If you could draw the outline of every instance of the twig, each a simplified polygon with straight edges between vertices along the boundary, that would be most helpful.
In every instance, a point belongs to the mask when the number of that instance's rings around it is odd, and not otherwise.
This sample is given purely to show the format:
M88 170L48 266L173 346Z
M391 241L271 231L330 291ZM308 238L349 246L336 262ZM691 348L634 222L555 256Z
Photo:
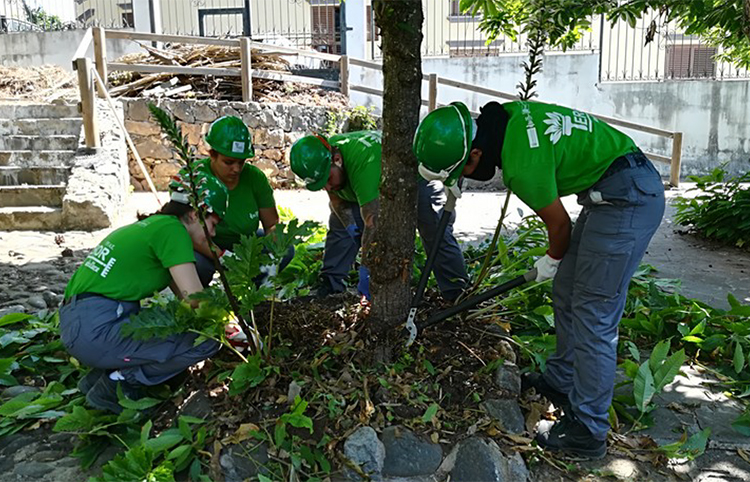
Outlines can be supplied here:
M486 366L486 363L476 354L474 350L473 350L462 342L458 340L458 344L459 344L467 350L470 354L481 362L483 366Z

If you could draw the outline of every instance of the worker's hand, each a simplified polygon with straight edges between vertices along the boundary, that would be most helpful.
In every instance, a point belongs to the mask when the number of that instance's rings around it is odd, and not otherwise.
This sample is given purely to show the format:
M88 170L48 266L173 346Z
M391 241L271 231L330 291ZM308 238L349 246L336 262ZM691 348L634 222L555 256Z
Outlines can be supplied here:
M361 231L359 227L355 224L351 224L346 227L346 229L347 233L355 240L361 235Z
M545 254L543 257L536 261L534 265L537 270L537 274L536 281L539 282L554 278L557 272L561 260L553 258L549 254Z
M369 287L369 275L370 277L369 269L363 265L360 265L359 272L358 292L369 300L371 299Z

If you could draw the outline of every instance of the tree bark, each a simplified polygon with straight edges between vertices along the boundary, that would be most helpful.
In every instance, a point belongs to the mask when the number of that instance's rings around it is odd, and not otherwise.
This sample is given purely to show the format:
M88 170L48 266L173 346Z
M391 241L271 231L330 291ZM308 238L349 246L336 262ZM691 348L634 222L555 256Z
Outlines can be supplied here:
M375 235L366 262L371 269L372 316L380 329L387 330L405 322L411 300L410 284L413 259L416 223L417 177L416 160L412 152L412 141L418 123L421 104L421 49L423 16L421 0L375 0L373 7L376 21L381 30L382 40L384 89L383 108L382 181L380 191L380 207Z

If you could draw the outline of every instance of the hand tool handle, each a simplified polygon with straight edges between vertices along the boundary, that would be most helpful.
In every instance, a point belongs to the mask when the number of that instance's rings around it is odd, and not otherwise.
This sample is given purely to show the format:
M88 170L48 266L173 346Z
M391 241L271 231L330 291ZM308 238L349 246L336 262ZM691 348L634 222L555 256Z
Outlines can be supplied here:
M457 305L438 313L421 324L417 324L419 332L426 328L440 323L455 315L473 307L481 303L513 289L535 279L537 274L535 267L526 273L491 289L465 300Z

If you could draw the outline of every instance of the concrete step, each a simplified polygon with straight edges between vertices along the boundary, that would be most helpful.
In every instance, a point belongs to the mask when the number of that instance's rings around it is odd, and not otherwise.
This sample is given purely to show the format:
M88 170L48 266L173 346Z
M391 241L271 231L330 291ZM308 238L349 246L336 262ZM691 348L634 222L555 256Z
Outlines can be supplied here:
M21 186L0 186L0 207L42 206L53 207L58 207L62 206L62 199L66 189L65 185L25 185Z
M61 229L63 217L62 209L58 207L32 206L28 207L0 207L0 230L4 231L27 230L52 231Z
M49 119L0 119L0 135L80 135L82 124L82 119L78 118L53 118Z
M33 185L57 185L66 183L70 173L70 168L66 166L42 167L30 167L0 166L0 186L17 186L26 184Z
M71 164L76 154L76 150L42 150L38 151L24 150L13 151L11 150L0 150L0 166L29 167L46 167L65 166Z
M0 104L0 118L7 119L27 119L56 118L81 117L76 105L29 104Z
M34 151L43 150L73 150L77 148L79 139L79 135L57 135L41 136L19 135L10 135L6 136L0 136L0 149L5 150L30 150Z

